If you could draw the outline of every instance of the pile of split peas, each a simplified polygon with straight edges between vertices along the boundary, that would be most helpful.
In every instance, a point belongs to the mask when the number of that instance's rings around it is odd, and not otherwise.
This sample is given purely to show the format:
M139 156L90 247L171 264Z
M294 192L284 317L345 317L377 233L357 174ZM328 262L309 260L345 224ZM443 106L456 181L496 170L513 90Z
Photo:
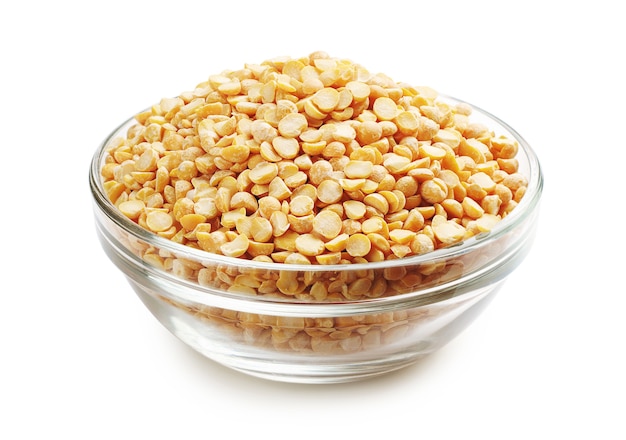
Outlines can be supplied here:
M358 64L319 52L301 58L281 57L212 75L192 90L162 101L136 116L126 135L110 141L101 173L108 198L122 213L145 229L180 244L230 257L288 264L338 264L372 262L423 254L489 230L516 207L526 190L527 180L518 170L517 141L494 134L488 126L471 121L471 107L465 104L447 104L433 89L396 82L384 74L372 74Z

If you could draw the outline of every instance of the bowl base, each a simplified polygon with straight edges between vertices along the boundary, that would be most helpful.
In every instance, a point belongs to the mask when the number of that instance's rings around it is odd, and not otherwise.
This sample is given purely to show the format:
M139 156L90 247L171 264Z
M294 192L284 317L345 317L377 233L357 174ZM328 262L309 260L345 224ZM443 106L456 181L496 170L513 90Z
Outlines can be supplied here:
M302 365L295 366L272 363L272 372L266 372L267 364L257 365L253 362L249 365L237 366L231 364L226 366L238 372L270 381L305 384L330 384L354 382L377 377L411 366L431 353L424 353L417 355L412 353L405 357L401 356L394 358L388 357L381 361L361 362L355 365L346 364L334 365L317 364L304 369ZM223 364L217 359L213 359L217 362Z

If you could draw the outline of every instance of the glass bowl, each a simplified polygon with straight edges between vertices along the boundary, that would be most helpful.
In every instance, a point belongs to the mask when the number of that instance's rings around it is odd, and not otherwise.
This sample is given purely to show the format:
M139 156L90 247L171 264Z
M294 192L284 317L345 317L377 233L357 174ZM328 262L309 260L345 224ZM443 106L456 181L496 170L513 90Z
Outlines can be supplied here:
M124 275L138 296L154 316L179 339L210 359L240 372L271 380L302 383L332 383L359 380L400 369L439 349L465 329L484 309L503 285L507 277L525 258L533 242L542 190L542 175L537 157L525 140L507 124L471 104L473 121L484 124L496 133L518 141L519 170L528 180L527 191L517 206L492 229L454 245L420 255L363 264L312 265L270 263L217 255L181 244L148 231L129 219L109 200L101 178L101 171L109 144L126 133L135 122L132 117L114 130L102 143L94 154L89 175L97 233L104 251ZM463 102L449 97L440 97L451 105Z

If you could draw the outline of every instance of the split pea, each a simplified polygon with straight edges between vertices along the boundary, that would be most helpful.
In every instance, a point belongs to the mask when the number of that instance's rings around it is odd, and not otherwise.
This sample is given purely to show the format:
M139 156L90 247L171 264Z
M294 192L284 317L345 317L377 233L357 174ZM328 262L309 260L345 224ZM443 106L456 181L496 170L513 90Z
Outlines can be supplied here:
M293 198L289 204L290 212L296 216L304 216L312 213L314 205L314 201L308 196L301 195Z
M517 142L495 134L485 125L470 120L472 109L467 104L446 105L432 89L397 83L382 74L372 75L359 65L318 52L302 58L280 57L236 71L224 71L175 98L166 98L138 116L124 138L111 141L101 172L105 192L122 214L146 229L178 243L227 256L288 264L355 264L420 255L492 229L524 196L529 181L519 170ZM257 278L236 269L211 271L154 249L141 250L143 259L185 278L196 278L200 284L253 294L283 294L299 299L338 300L380 296L408 289L447 269L440 264L424 265L412 273L396 268L379 276L368 271L327 281L323 272L286 272L275 278ZM351 351L387 336L353 328L359 321L351 318L337 328L331 318L329 325L299 320L297 326L284 320L273 330L257 328L247 321L246 332L265 334L277 344L304 350L318 350L324 346ZM239 324L237 315L218 313L230 324ZM380 319L400 329L393 318ZM295 328L302 330L298 336L291 333Z
M300 146L297 140L293 137L289 138L288 137L276 136L272 141L272 145L275 152L283 158L288 159L293 159L299 154Z
M378 97L374 102L373 106L373 110L378 119L382 121L389 121L394 119L398 113L398 108L396 103L391 99L387 97Z
M346 246L346 250L348 254L354 257L361 257L367 255L370 251L372 246L370 241L367 236L361 233L357 233L350 236L347 241Z
M329 87L325 87L314 94L312 98L312 102L316 105L319 110L325 113L329 113L335 109L339 102L339 92L335 88Z
M120 203L117 208L126 216L131 219L137 219L143 211L145 207L145 203L140 200L131 200Z
M266 162L262 162L250 170L249 177L252 182L256 184L269 184L273 178L278 175L278 166L274 163Z
M297 237L295 241L295 246L298 251L303 255L308 256L315 256L319 255L323 253L325 248L325 243L314 235L312 234L302 234Z
M327 239L332 239L338 236L342 228L342 221L340 216L331 210L323 210L314 217L313 222L313 232L314 232Z
M325 203L330 204L335 203L341 200L343 195L343 189L339 183L333 180L326 179L319 184L317 188L317 198L321 201Z
M373 168L373 163L369 161L350 160L344 169L344 173L346 177L353 179L364 178L368 178L372 174Z
M173 220L172 216L168 213L160 210L155 210L148 213L146 217L146 224L151 231L156 232L162 232L168 230L173 224Z
M249 241L246 235L241 234L231 241L223 244L219 247L221 251L224 255L232 257L241 257L247 250L249 245Z

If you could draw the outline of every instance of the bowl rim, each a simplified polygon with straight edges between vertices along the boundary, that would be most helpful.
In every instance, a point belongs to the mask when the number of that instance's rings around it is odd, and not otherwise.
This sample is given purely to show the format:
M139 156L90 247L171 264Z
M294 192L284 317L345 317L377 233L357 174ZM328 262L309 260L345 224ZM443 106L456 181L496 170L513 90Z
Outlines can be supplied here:
M520 148L517 155L525 155L528 165L528 186L525 194L516 207L489 232L479 234L449 246L437 249L428 253L377 262L325 265L288 264L250 260L216 254L177 243L143 228L120 212L105 194L101 177L101 166L111 141L124 134L122 130L131 126L136 122L134 115L122 122L103 139L91 158L91 164L89 172L89 182L94 204L100 212L107 216L116 226L135 237L157 248L201 262L208 262L219 265L240 266L244 264L251 269L291 271L337 271L376 270L409 265L414 266L429 262L451 259L476 250L491 243L514 229L536 210L541 198L544 181L542 168L534 150L526 140L511 126L489 112L473 104L445 94L439 94L436 100L453 104L462 103L471 107L473 116L478 115L489 120L500 127L487 127L493 131L497 128L505 131L518 142Z

